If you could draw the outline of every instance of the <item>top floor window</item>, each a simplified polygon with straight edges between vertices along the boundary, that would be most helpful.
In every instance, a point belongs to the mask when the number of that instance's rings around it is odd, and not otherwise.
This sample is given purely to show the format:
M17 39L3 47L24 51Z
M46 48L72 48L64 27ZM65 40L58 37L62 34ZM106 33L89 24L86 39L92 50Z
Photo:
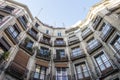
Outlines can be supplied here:
M11 12L16 8L14 8L10 6L5 6L4 9L10 12Z
M37 23L35 23L35 27L38 28L39 24Z
M58 31L58 36L62 36L60 31L59 33Z
M83 36L87 34L91 31L89 28L86 28L82 33Z
M49 34L49 30L46 30L46 34Z
M0 23L4 17L4 16L0 14Z

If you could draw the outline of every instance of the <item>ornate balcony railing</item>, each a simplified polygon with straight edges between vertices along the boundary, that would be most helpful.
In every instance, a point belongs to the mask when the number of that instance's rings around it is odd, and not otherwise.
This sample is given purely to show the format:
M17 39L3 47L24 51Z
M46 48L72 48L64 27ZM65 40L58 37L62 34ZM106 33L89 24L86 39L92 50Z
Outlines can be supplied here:
M102 40L106 42L109 38L111 35L112 33L113 35L113 31L116 29L111 26L109 26L109 30L106 31L106 34L101 33L100 37L101 37Z
M18 17L17 19L25 31L28 27L26 22L25 24L25 22L22 18L22 16Z
M70 46L81 42L80 41L77 37L77 39L75 39L71 41L69 39L68 44Z
M83 40L93 33L92 30L88 29L82 32L82 36Z
M53 58L54 62L67 62L68 60L68 56L67 55L63 56L65 57L59 56L57 54L53 56L55 57Z
M38 39L38 37L36 33L31 30L28 30L27 32L31 37L37 41Z
M25 42L21 43L20 43L19 47L20 45L20 49L21 48L27 52L28 54L33 55L34 54L33 50L34 51L32 47L31 48L29 47L30 48L26 47L27 43Z
M48 62L51 58L51 54L50 51L46 51L38 50L37 53L36 57L40 59L47 60Z
M32 71L30 76L30 80L51 80L51 79L50 75L43 75L42 73L42 75L38 73L40 75L45 77L37 78L35 77L35 73L37 72Z
M90 54L101 47L102 47L102 44L97 40L96 40L93 42L95 43L87 46L87 52Z
M41 38L40 41L40 43L45 44L51 46L52 46L52 42L49 41L49 40Z
M84 50L81 50L75 53L78 53L74 55L74 53L71 53L71 59L72 61L82 58L86 57L85 52L84 54Z
M63 80L71 80L71 76L69 75L58 76L54 75L53 78L53 80L60 80L58 79Z
M13 34L12 35L9 29L8 27L5 31L8 36L14 44L20 43L19 42L18 36L15 38L12 36Z
M113 61L114 60L109 59L111 60L106 61L105 64L108 62L110 62L111 66L107 67L106 69L101 71L100 68L101 67L96 67L95 70L96 68L96 73L100 80L101 79L102 79L106 77L119 71L119 69ZM103 65L102 63L101 65ZM99 66L100 66L100 65L99 64Z
M65 47L66 45L65 41L54 41L54 46L57 47Z
M22 66L23 65L19 65L19 64L12 61L6 70L6 73L20 80L24 80L22 79L26 78L28 70L27 68Z

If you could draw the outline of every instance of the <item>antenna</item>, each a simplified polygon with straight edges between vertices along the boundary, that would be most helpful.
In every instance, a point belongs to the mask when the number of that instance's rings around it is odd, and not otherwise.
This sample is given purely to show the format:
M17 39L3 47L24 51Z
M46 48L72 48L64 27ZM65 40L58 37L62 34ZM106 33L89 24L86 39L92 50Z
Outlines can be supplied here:
M40 14L43 9L44 8L41 8L38 13L37 16L38 18Z
M65 26L64 21L62 24L64 28Z

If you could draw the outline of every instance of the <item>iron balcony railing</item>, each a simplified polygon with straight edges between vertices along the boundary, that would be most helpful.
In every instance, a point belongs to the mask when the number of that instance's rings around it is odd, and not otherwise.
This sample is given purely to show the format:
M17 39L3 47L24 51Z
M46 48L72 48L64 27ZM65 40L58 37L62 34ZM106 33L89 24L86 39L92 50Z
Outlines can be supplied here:
M67 62L68 60L68 56L67 55L63 56L62 56L55 54L54 55L54 59L53 57L54 62Z
M112 33L113 35L113 31L116 29L111 26L109 26L109 28L104 35L102 32L100 36L102 40L106 42L109 38L111 35Z
M41 74L37 72L32 71L30 75L30 80L51 80L51 79L50 75L42 74ZM43 77L36 76L36 73L42 76Z
M88 29L87 29L83 31L82 34L82 38L85 39L86 38L93 33L92 30Z
M18 36L15 37L15 39L12 33L9 29L8 27L5 31L9 38L11 39L14 44L20 43L19 42L19 37L18 39L19 34L20 34L19 32Z
M25 22L22 18L22 16L18 17L17 19L25 31L28 27L26 22L25 24Z
M20 80L22 80L27 77L27 75L28 69L20 65L19 64L12 61L6 70L6 73Z
M50 50L47 51L39 50L38 49L36 57L40 59L48 60L48 62L51 58L51 54Z
M45 44L51 46L52 46L52 42L49 40L42 38L40 39L40 43Z
M91 44L87 46L87 52L90 54L101 47L102 47L102 44L97 40L93 40L95 41Z
M100 68L101 65L104 65L102 64L96 67L95 70L96 68L96 73L100 80L101 79L102 79L114 73L119 71L119 69L113 61L113 60L110 59L110 60L104 62L105 66L107 63L110 63L110 66L105 68L106 69L102 70Z
M71 60L74 60L86 57L85 52L84 54L84 50L79 50L81 51L77 51L73 53L71 53ZM76 54L75 55L75 53L76 53Z
M31 36L31 37L37 41L38 40L38 36L37 35L34 31L30 30L29 29L27 33Z
M71 80L71 76L70 75L66 75L60 76L54 75L53 78L53 80Z
M65 47L66 46L66 42L64 41L56 41L58 40L54 41L54 46L57 47Z
M96 29L99 25L102 20L102 17L98 16L97 16L92 26L93 26L94 29L96 30Z
M26 44L27 46L27 42L22 42L21 44L20 42L20 46L19 44L20 48L21 48L27 52L28 54L33 55L34 53L34 51L32 47L27 47Z
M68 42L69 47L70 46L81 42L80 41L77 37L76 39L70 40Z

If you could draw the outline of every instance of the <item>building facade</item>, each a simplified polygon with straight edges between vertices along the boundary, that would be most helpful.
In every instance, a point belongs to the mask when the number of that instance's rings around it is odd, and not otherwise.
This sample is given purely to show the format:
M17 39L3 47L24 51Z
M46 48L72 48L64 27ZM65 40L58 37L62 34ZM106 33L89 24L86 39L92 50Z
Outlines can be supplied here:
M34 18L26 5L10 0L0 0L0 80L120 80L120 0L103 0L100 2L94 5L90 10L84 21L80 22L76 24L71 28L68 29L64 28L56 28L43 23L36 17Z

